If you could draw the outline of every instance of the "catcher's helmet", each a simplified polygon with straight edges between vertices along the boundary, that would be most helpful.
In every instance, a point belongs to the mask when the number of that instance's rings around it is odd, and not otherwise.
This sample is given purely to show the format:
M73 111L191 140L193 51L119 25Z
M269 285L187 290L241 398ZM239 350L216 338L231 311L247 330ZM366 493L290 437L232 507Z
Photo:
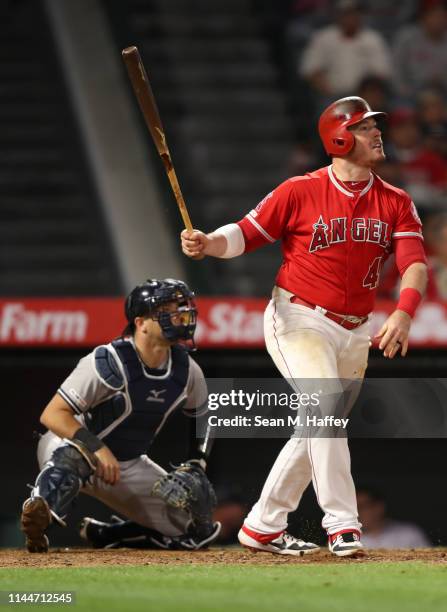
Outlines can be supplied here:
M197 319L197 310L194 300L194 294L183 281L172 279L157 280L152 278L134 288L125 301L125 315L129 324L125 331L131 333L135 330L134 318L144 316L150 316L159 323L165 338L172 342L193 340ZM172 302L177 302L177 310L170 312L166 311L159 307Z
M379 117L386 118L386 113L376 111L372 111L369 105L363 98L352 96L337 100L324 110L320 117L318 127L321 140L328 155L336 155L343 156L350 152L354 145L355 140L353 135L348 128L356 124L369 117Z

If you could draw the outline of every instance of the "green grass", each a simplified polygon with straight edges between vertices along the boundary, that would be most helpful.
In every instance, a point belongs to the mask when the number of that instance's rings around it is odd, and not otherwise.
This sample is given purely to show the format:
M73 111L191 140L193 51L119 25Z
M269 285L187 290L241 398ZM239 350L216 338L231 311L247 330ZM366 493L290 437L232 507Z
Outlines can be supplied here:
M31 609L63 609L75 612L94 611L110 612L127 610L134 611L221 612L291 610L303 612L323 611L382 612L420 612L422 607L429 612L445 611L447 607L447 566L426 564L416 562L372 564L347 562L346 565L284 565L280 566L202 565L176 565L38 569L0 569L0 590L41 591L76 591L76 606L31 606Z

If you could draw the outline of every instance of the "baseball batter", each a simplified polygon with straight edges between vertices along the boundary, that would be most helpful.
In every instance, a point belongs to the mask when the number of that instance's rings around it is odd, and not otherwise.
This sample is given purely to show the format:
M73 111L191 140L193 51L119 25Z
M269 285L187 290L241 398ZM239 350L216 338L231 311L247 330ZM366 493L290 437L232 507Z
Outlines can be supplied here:
M95 497L129 520L109 525L90 519L84 519L82 535L96 546L120 545L137 541L143 546L192 550L206 546L217 537L221 526L210 519L216 497L204 473L211 440L195 438L195 427L192 425L190 460L180 466L173 477L148 457L147 451L153 438L159 433L171 413L181 408L187 416L199 418L207 399L207 387L202 371L189 355L184 343L192 342L196 324L194 295L183 281L167 279L161 281L152 279L136 287L126 299L125 310L128 324L121 337L108 344L97 347L80 361L42 413L41 422L50 430L39 440L38 459L41 470L30 497L23 505L22 528L26 535L26 544L29 552L46 552L48 548L47 528L53 523L65 526L65 517L72 502L80 491Z
M371 169L385 157L378 120L386 114L372 111L366 101L357 97L347 97L334 102L322 114L319 121L319 133L326 151L333 158L330 166L285 181L270 193L238 223L231 223L209 234L183 231L181 237L183 253L195 260L208 256L224 258L234 257L281 239L283 259L264 321L266 347L282 376L298 384L314 379L326 379L330 388L337 388L337 381L359 381L364 377L370 344L368 319L373 307L381 269L386 259L393 251L401 277L400 297L395 309L385 322L377 337L385 358L406 354L411 321L425 289L427 274L420 219L408 193L383 181ZM286 443L276 460L265 483L259 499L248 515L239 533L240 544L253 549L282 554L300 555L315 552L319 547L286 533L288 513L296 509L307 486L312 481L319 504L324 513L322 524L328 534L329 550L337 556L358 556L363 554L354 485L350 470L350 455L346 437L294 436Z

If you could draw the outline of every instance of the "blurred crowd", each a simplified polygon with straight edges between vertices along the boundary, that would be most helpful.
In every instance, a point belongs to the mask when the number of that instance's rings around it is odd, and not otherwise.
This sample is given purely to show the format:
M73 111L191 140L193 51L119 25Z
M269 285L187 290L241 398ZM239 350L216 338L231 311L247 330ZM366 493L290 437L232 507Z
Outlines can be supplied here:
M424 222L425 244L430 265L429 299L447 299L447 2L440 0L407 0L403 3L386 0L290 0L284 35L288 42L288 50L294 53L294 69L300 95L312 101L307 107L316 109L312 123L307 116L300 128L298 142L290 161L289 175L299 174L328 163L314 129L322 109L335 99L348 95L358 95L366 99L374 110L382 110L388 112L388 121L382 126L387 158L376 171L385 180L404 189L411 195ZM397 272L391 261L385 271L386 278L382 290L382 297L394 298L397 291Z

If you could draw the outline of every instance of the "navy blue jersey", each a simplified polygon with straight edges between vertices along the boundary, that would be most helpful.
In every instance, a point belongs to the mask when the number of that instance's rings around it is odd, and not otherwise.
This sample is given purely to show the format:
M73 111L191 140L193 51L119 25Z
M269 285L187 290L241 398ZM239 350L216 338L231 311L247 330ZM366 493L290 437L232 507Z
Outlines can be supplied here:
M207 399L206 384L201 370L184 349L178 346L172 347L165 367L158 369L149 369L140 359L131 338L124 338L99 347L80 361L77 367L57 391L76 412L83 415L85 426L103 440L119 461L126 461L145 453L173 410L184 408L184 412L195 416Z

